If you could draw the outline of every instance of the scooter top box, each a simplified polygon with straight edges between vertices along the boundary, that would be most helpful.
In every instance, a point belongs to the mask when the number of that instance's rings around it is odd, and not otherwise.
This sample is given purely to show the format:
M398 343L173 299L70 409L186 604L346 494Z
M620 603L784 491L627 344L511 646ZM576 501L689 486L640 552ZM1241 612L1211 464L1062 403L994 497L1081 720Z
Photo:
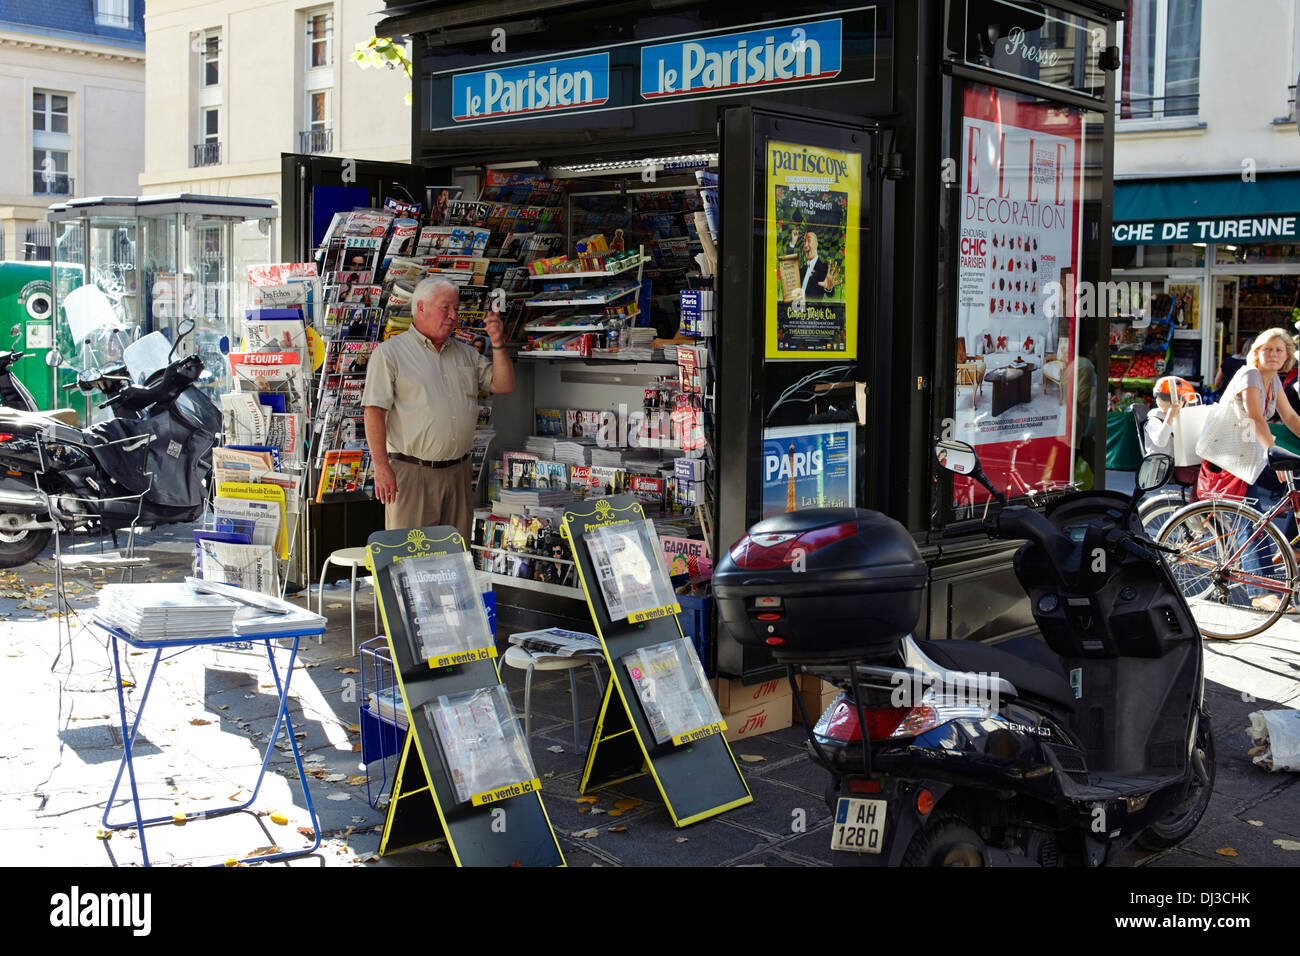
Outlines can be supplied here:
M901 524L879 513L863 509L829 508L800 510L760 521L725 554L713 573L714 592L722 622L738 643L770 649L778 660L822 661L880 656L892 653L917 624L928 570L911 536Z

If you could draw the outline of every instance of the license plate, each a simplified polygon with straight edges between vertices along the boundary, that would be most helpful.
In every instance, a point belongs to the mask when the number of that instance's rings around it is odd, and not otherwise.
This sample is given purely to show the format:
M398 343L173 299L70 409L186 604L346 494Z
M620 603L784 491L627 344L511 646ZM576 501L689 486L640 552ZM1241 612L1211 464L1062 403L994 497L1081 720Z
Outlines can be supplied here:
M832 832L831 849L852 852L877 854L882 852L886 817L887 801L879 799L849 798L839 798Z

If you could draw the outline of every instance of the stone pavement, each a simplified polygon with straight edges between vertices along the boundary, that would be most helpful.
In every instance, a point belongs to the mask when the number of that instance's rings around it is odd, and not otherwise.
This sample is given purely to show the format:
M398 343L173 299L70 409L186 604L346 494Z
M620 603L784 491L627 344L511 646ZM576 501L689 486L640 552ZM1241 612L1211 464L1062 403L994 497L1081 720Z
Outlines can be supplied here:
M107 638L74 622L72 647L60 649L60 620L48 616L54 607L49 554L20 572L0 572L0 621L9 691L1 700L0 829L9 865L139 866L141 858L133 828L102 839L101 817L122 749ZM600 792L594 808L576 803L583 756L574 753L568 677L562 673L535 675L532 749L548 813L570 866L830 866L829 813L822 798L826 777L804 754L798 725L734 747L755 802L712 819L676 831L648 775ZM1300 707L1300 623L1292 618L1252 641L1206 643L1208 686L1218 751L1218 776L1210 809L1195 833L1182 846L1160 854L1129 852L1122 863L1149 866L1280 866L1300 864L1300 775L1264 772L1248 759L1247 713L1258 708ZM277 708L265 655L201 648L161 664L135 754L143 808L150 817L246 800ZM291 710L324 843L317 853L282 866L450 866L450 856L440 848L376 857L384 813L370 806L358 744L359 664L350 653L347 581L325 592L325 611L331 623L323 643L304 641L293 676ZM253 812L148 829L149 854L157 866L220 862L270 845L288 849L306 845L309 821L291 755L281 738ZM150 533L140 547L155 560L136 580L178 580L190 571L189 529L173 528ZM584 747L600 697L589 669L583 668L578 687ZM74 607L93 607L102 574L68 579ZM147 675L150 654L123 648L132 700ZM373 605L369 588L359 590L357 616L363 640L372 629ZM522 712L523 672L506 667L504 680ZM128 819L131 804L118 795L113 821ZM630 808L611 817L617 800Z

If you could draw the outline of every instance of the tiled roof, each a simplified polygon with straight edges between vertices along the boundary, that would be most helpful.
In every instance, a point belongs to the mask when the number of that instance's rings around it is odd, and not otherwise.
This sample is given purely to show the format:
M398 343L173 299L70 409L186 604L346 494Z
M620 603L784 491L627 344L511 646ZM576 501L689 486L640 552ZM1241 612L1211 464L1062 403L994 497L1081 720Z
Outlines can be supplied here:
M129 0L130 21L117 26L97 23L95 13L96 0L0 0L0 29L96 43L143 48L144 42L143 11L144 0Z

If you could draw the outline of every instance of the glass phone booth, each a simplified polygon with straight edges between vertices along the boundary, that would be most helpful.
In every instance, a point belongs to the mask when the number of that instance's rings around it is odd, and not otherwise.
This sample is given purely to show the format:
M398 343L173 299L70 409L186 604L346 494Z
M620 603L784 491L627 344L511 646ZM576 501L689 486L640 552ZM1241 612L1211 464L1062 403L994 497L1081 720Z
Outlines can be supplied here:
M239 331L236 319L245 304L247 265L275 261L275 231L271 227L277 214L274 200L180 194L159 196L80 198L50 207L54 262L82 266L85 283L65 293L55 284L54 342L63 364L53 370L56 401L62 407L80 407L76 394L58 387L75 379L77 371L108 366L120 361L122 349L139 336L163 329L175 339L179 327L188 319L194 322L194 334L187 338L179 355L198 351L208 372L198 384L214 396L229 388L229 367L225 355Z

